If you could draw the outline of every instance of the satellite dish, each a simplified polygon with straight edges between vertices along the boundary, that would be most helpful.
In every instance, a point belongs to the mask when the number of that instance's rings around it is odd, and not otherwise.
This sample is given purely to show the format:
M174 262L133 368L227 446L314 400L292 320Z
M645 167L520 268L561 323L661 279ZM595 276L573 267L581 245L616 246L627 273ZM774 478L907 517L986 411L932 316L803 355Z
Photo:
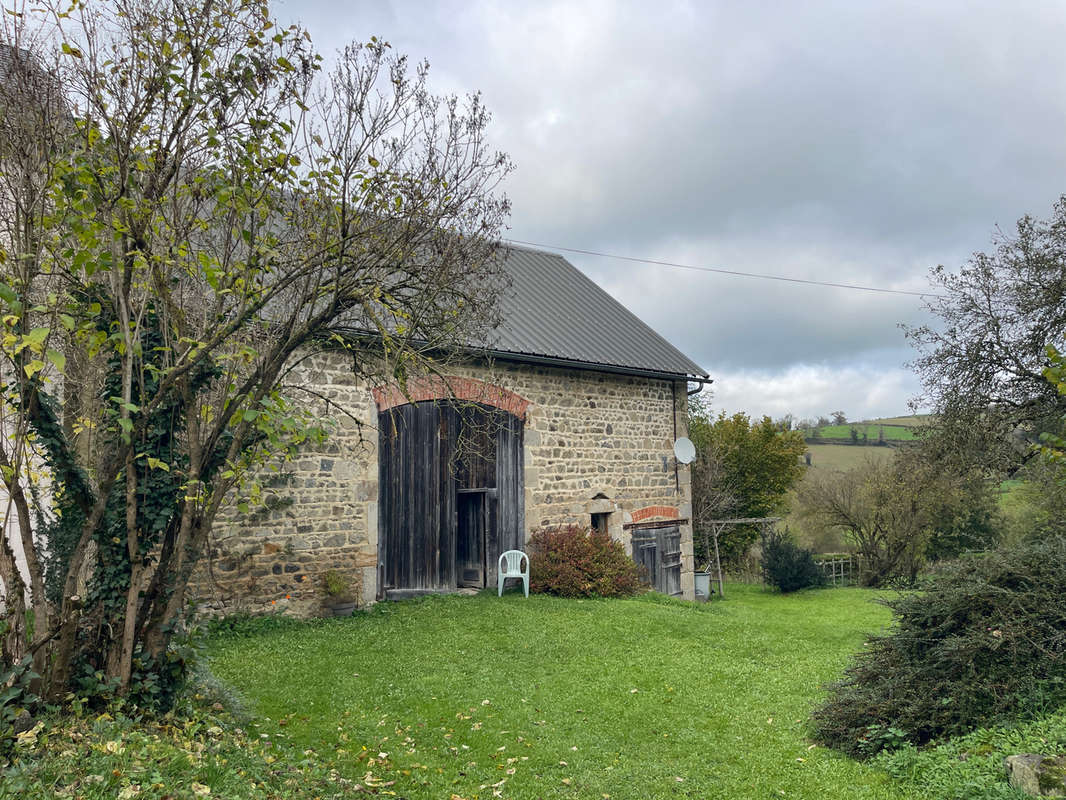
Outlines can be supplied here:
M676 459L683 464L688 464L695 460L696 454L696 450L692 441L684 436L675 441L673 449Z

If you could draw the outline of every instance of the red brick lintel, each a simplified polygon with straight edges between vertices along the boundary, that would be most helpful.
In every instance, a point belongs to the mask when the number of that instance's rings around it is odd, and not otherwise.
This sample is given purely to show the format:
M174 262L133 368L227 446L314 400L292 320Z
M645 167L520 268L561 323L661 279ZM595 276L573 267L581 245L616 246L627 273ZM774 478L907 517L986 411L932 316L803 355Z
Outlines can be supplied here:
M471 378L429 376L408 380L406 391L395 385L383 385L370 389L380 412L409 403L436 400L455 400L478 403L499 408L521 419L525 419L529 401L517 394L500 386Z
M633 511L631 515L632 522L635 523L654 518L679 519L679 508L670 506L649 506Z

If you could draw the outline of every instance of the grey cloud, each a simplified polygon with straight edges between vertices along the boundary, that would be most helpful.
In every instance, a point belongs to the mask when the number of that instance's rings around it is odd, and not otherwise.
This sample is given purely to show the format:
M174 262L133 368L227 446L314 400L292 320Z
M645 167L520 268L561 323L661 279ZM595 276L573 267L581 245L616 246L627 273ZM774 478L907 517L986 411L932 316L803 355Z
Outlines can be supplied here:
M1052 4L853 2L792 3L672 2L419 2L363 3L345 13L334 3L299 2L279 8L305 21L326 50L376 33L414 57L430 59L433 85L448 92L481 89L494 112L493 135L519 166L506 188L513 201L512 234L516 239L764 273L920 290L932 264L959 265L972 251L986 248L993 225L1008 227L1023 213L1045 214L1066 184L1066 6ZM918 300L708 276L577 256L568 256L660 332L707 368L754 387L742 374L780 375L782 386L793 385L810 365L842 375L855 365L893 375L910 355L896 323L922 319ZM911 391L914 381L882 381L883 393Z
M925 318L919 298L758 281L736 277L681 273L655 266L638 273L631 269L615 272L601 266L589 271L604 287L713 374L716 370L749 368L782 369L793 363L844 364L860 360L892 358L892 366L899 366L910 357L898 322L915 323ZM588 262L575 259L583 267Z

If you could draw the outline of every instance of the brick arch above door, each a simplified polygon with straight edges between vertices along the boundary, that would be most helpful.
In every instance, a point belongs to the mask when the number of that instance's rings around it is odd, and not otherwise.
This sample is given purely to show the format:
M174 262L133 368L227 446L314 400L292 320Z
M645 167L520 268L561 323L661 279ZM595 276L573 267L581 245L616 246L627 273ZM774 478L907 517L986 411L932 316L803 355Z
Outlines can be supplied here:
M379 412L405 404L436 400L454 400L477 403L498 408L524 421L530 402L519 394L496 384L471 378L446 376L425 376L408 380L405 390L394 384L380 385L370 389Z
M649 521L664 520L679 520L680 515L678 506L655 505L653 506L648 506L632 511L631 516L631 523L637 523Z

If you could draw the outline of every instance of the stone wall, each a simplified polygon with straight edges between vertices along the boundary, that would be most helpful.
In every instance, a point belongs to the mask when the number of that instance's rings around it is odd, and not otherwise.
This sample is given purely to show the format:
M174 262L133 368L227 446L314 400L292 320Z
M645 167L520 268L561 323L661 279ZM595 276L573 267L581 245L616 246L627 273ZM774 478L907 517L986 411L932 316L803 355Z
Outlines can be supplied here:
M421 399L453 395L524 411L525 506L527 535L539 527L571 523L590 524L592 514L604 514L610 535L629 546L629 526L635 523L692 516L689 467L677 464L671 449L675 437L687 435L685 383L588 371L499 363L489 366L470 364L451 371L444 387L439 379L410 382L408 395ZM322 575L335 569L349 580L355 600L368 605L377 595L377 410L397 402L395 391L358 384L343 356L326 354L308 362L299 377L321 397L319 408L336 421L336 431L323 446L284 466L270 485L270 500L265 508L215 526L210 559L190 591L210 611L276 610L303 616L322 612ZM693 591L692 529L682 522L682 591L691 600Z
M287 382L312 387L316 396L307 396L317 412L334 420L334 430L325 443L288 463L277 465L280 472L263 476L266 504L260 509L219 522L212 533L209 556L188 593L206 610L225 613L240 611L285 611L302 617L321 613L323 605L322 575L334 569L348 580L354 599L365 605L373 602L376 595L377 533L377 414L370 392L353 377L349 359L328 353L311 359Z

